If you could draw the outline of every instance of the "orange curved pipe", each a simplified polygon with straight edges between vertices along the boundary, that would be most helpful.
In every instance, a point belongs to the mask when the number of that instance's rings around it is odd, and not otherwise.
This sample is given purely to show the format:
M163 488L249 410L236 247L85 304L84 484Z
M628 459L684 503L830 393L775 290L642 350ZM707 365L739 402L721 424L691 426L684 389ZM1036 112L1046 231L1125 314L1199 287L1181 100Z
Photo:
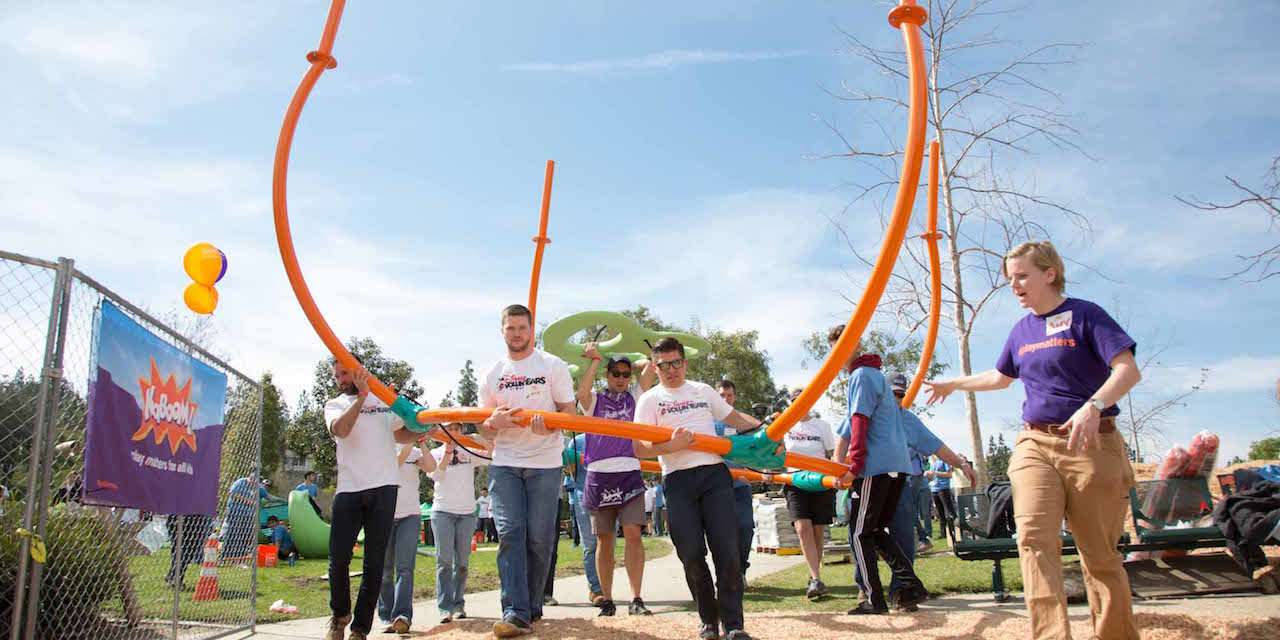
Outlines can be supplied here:
M923 236L927 243L930 262L930 281L931 291L929 324L920 360L914 377L901 402L903 408L911 407L928 372L933 355L938 333L941 304L941 272L938 242L941 237L937 230L938 218L937 202L939 178L939 170L940 140L936 138L930 142L930 162L927 197L928 213L926 224L926 232Z
M279 250L290 285L305 315L321 340L340 363L354 369L358 364L332 330L318 309L300 268L291 236L287 205L287 174L293 138L302 109L319 77L325 70L337 67L331 53L344 6L346 0L333 0L318 49L309 53L307 57L311 64L298 87L286 111L276 146L272 186L273 216ZM389 406L394 402L396 394L380 380L371 377L370 392Z
M892 216L870 279L844 331L821 368L799 396L766 430L771 440L779 441L792 426L807 415L847 362L857 346L883 294L906 235L918 185L924 148L927 103L925 62L919 28L927 19L927 12L910 0L901 0L901 4L888 14L890 23L901 30L905 41L910 83L908 129L903 163Z
M529 291L528 306L532 315L530 323L534 328L533 321L536 317L536 304L544 249L545 245L551 242L547 235L550 202L555 162L549 159L546 164L538 235L533 238L536 246Z
M670 440L672 429L667 427L545 411L524 409L516 416L516 420L524 425L533 415L541 415L549 426L571 431L658 442ZM422 424L438 424L455 422L480 423L487 419L494 409L480 408L442 408L422 410L418 414L418 421ZM838 477L848 471L848 467L826 459L791 453L786 453L783 463L790 467L814 471ZM709 435L695 434L691 449L723 455L730 451L731 444L728 439Z

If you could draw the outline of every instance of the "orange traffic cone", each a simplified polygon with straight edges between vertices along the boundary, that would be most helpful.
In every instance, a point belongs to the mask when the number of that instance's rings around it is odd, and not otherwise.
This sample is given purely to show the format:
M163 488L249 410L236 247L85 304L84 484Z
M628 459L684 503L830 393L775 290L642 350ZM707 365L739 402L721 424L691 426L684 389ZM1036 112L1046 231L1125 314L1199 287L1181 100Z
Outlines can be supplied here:
M207 540L204 549L200 575L195 590L193 601L207 601L219 599L219 591L217 573L218 544L215 534L211 534Z
M478 531L473 534L472 538L471 547L471 551L474 552L477 550L479 542L484 532Z

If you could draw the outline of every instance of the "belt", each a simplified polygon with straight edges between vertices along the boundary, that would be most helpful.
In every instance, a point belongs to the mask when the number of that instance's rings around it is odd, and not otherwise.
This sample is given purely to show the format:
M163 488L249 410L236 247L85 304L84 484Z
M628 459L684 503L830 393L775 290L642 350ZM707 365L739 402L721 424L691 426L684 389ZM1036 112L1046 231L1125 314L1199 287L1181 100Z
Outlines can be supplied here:
M1024 423L1025 429L1037 431L1060 437L1067 437L1071 434L1069 430L1064 424L1029 423ZM1111 416L1100 418L1099 429L1099 433L1110 433L1116 431L1115 419Z

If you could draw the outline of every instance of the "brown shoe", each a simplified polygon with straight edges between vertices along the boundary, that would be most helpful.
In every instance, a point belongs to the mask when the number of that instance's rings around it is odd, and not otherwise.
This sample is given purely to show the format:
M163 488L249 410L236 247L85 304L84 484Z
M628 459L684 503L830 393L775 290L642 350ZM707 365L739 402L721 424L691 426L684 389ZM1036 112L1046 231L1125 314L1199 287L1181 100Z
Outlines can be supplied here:
M589 600L593 606L599 607L606 599L602 593L596 592L589 592Z
M408 619L403 616L398 616L392 623L390 628L392 633L401 634L408 634L410 629L410 624Z
M351 616L349 615L340 618L331 616L329 623L328 630L325 636L325 640L345 640L345 634L346 628L351 620Z

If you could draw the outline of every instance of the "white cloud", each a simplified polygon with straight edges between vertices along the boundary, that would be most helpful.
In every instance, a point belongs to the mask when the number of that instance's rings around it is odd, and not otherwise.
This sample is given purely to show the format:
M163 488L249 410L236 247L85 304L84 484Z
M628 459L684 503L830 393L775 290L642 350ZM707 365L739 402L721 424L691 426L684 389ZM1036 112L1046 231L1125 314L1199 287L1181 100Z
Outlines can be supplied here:
M556 72L582 74L598 74L662 70L691 65L765 61L798 57L808 55L805 51L792 50L772 51L748 51L690 50L677 49L663 51L634 57L591 60L561 63L551 62L534 62L506 64L503 69L513 71L540 72Z

